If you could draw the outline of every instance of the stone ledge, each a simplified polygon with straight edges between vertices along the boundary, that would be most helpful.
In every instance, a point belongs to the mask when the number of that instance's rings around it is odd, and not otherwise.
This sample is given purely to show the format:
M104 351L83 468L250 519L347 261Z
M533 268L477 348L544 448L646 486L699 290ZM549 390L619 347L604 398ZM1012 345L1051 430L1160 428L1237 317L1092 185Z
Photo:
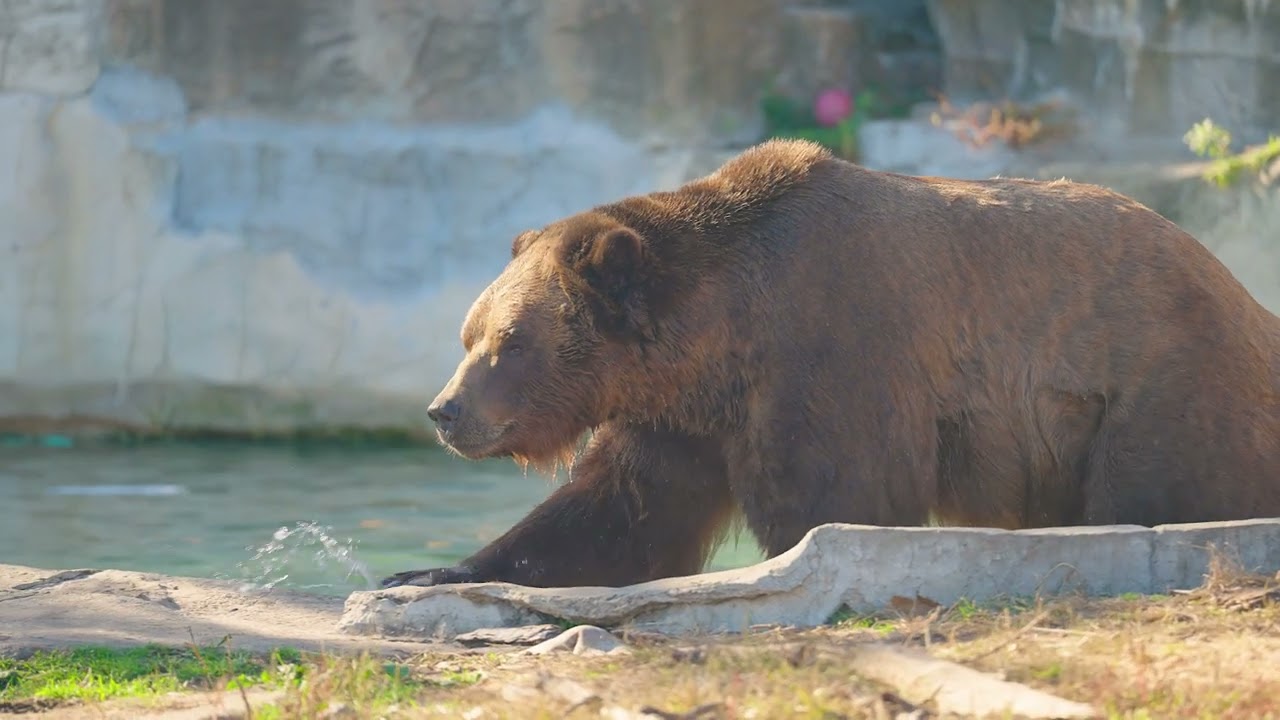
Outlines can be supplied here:
M521 626L561 619L579 624L671 634L744 631L759 623L811 627L823 624L842 606L858 612L887 607L894 597L920 597L948 605L964 598L977 602L1003 597L1080 593L1105 596L1132 592L1150 594L1196 587L1203 581L1215 549L1245 572L1280 571L1280 518L1158 526L1095 526L1012 531L972 528L903 528L828 524L813 529L790 552L746 568L655 581L621 588L531 588L501 583L399 588L354 593L347 599L338 629L345 634L440 640L483 628Z

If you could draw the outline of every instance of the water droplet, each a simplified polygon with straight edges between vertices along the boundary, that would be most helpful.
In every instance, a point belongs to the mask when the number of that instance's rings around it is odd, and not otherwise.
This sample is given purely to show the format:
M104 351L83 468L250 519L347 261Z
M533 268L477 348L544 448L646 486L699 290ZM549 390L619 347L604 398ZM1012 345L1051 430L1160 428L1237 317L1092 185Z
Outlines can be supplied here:
M289 578L291 573L287 570L308 550L312 550L311 557L318 570L327 571L334 564L345 570L343 581L349 580L353 574L358 574L365 582L368 590L376 589L377 583L365 563L354 557L355 541L349 537L345 542L340 542L331 536L332 528L312 522L297 522L293 528L282 527L274 532L270 541L258 547L246 548L254 554L247 560L237 565L246 590L271 590Z

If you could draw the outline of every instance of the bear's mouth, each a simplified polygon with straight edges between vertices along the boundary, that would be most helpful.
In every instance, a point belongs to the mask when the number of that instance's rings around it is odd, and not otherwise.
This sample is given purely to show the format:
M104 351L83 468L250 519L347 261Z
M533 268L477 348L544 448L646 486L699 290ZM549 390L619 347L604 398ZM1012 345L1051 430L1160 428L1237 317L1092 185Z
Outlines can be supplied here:
M436 434L439 441L446 449L469 460L477 460L500 457L508 457L514 455L513 451L503 448L503 443L507 440L514 423L510 421L497 426L492 426L484 432L480 433L468 428L445 430L437 429Z
M437 431L437 438L448 451L465 459L478 460L497 458L509 458L525 469L553 476L559 468L570 468L595 427L590 426L573 433L556 432L560 429L552 423L521 424L516 417L500 424L486 427L479 432L474 428L455 428L448 432Z

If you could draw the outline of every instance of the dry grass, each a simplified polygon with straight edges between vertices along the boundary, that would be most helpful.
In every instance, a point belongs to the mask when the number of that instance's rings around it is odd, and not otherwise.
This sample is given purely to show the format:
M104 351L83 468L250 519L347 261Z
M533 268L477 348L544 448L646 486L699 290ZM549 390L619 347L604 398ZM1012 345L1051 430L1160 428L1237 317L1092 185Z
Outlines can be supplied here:
M935 655L1077 700L1092 702L1112 717L1153 718L1280 718L1280 577L1248 577L1220 564L1200 589L1170 597L1130 597L1101 600L1064 599L1014 612L1008 610L978 613L966 619L942 619L932 628L947 640L934 646Z
M1280 578L1249 577L1219 563L1199 590L1167 596L1132 596L1107 599L1065 598L945 607L907 604L885 615L845 617L829 627L802 631L780 629L740 636L673 641L633 636L629 656L532 658L512 652L420 657L410 663L417 686L411 701L378 710L385 717L536 718L585 717L676 718L929 718L938 716L850 673L848 660L864 643L875 642L927 648L930 653L1074 700L1091 703L1109 718L1280 718ZM350 708L351 700L326 685L295 689L273 717L313 717L336 699Z
M931 120L934 125L948 127L958 139L974 147L982 147L996 141L1015 149L1070 137L1076 132L1076 121L1072 108L1057 100L1048 100L1032 104L1020 104L1010 100L995 102L976 102L960 109L944 97L939 97L937 111L932 114Z
M422 705L417 713L497 718L560 717L577 702L573 717L600 717L600 707L659 710L650 717L711 718L884 718L907 712L915 717L933 717L926 708L915 708L881 688L851 675L844 660L864 642L885 642L927 648L930 653L1074 700L1091 703L1110 718L1280 718L1280 577L1248 576L1218 560L1201 589L1169 596L1132 596L1104 599L1068 597L1044 601L1017 601L979 606L962 602L950 608L918 606L883 615L845 618L831 627L805 631L778 631L700 641L638 643L633 654L623 658L529 658L513 655L489 658L483 682L436 698L439 706ZM546 682L547 678L568 679L585 698Z
M477 654L440 653L394 661L368 657L302 656L294 670L274 674L298 679L274 685L284 694L274 705L257 708L257 719L330 717L583 718L911 718L937 718L929 706L916 707L887 689L853 675L849 660L866 643L888 643L927 649L929 653L1073 700L1090 703L1109 718L1280 718L1280 577L1252 577L1218 561L1200 589L1168 596L1133 596L1105 599L1071 597L950 606L904 601L885 615L843 617L827 627L802 631L782 629L691 641L629 636L630 654L604 657L526 656L509 649Z

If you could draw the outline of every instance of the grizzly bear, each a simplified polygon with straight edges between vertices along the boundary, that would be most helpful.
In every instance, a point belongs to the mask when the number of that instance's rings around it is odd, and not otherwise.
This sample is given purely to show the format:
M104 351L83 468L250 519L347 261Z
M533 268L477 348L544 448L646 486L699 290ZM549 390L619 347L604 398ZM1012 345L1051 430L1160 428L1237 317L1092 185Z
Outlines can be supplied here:
M507 267L475 301L461 329L465 359L427 411L443 444L465 458L507 457L544 469L566 461L570 478L514 527L456 567L404 572L383 580L384 586L502 581L529 586L617 586L698 572L734 517L741 519L770 558L787 550L818 524L917 525L933 522L1009 529L1092 524L1154 524L1280 516L1280 319L1262 307L1204 246L1165 218L1128 197L1084 183L1014 179L966 181L871 171L804 141L771 141L747 150L713 173L676 189L623 199L518 235Z

